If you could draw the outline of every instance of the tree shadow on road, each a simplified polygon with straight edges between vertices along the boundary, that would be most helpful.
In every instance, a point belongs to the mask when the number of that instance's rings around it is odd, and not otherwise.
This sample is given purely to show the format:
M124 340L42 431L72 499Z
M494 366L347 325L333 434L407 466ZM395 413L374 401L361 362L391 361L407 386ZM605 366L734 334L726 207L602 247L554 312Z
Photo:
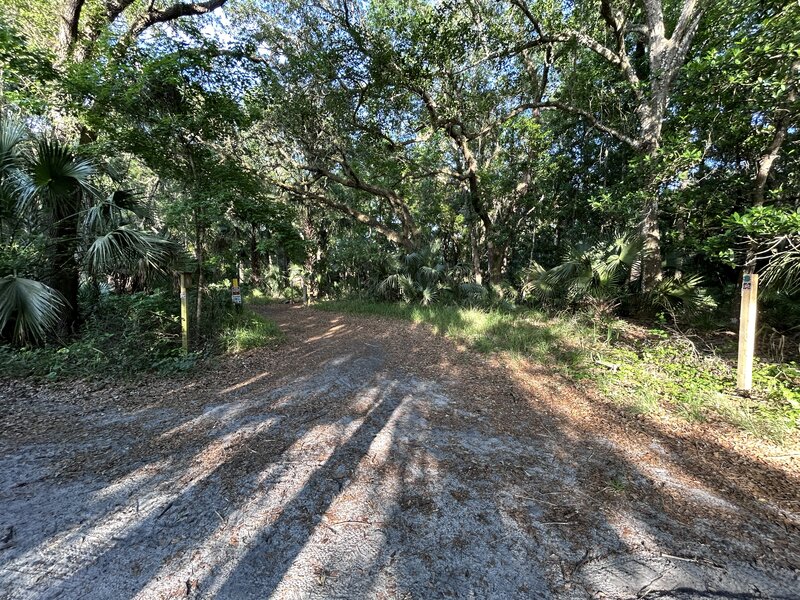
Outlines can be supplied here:
M796 527L780 521L775 510L759 500L757 489L772 489L781 473L707 442L708 461L685 450L694 442L598 402L592 409L596 419L619 425L601 434L553 398L581 393L553 371L533 364L515 371L420 330L372 319L355 319L308 310L279 308L270 315L292 335L283 349L273 354L254 353L228 367L226 380L210 379L196 389L203 402L166 417L154 429L136 428L139 446L153 448L143 454L118 452L109 458L121 463L113 481L76 480L96 490L64 503L71 525L33 528L33 541L2 558L0 591L24 598L77 597L101 598L430 597L584 597L588 595L681 597L690 588L721 597L748 597L754 586L774 597L792 597L798 553ZM21 508L18 490L3 493L15 499L15 519L37 521L36 515ZM628 431L651 442L626 446L618 435ZM746 566L772 547L771 565ZM654 471L652 457L643 455L653 445L663 472ZM733 472L753 475L749 482L733 477ZM39 491L33 489L28 500L34 508ZM797 490L797 481L787 479L787 490Z

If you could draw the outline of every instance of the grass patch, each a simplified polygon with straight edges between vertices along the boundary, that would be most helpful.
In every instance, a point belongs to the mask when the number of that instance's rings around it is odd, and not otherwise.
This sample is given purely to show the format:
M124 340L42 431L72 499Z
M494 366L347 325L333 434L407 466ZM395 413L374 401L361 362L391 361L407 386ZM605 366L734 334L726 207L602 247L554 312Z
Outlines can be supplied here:
M680 416L690 422L721 420L761 438L781 443L796 433L800 420L800 371L794 362L780 365L757 362L754 368L754 390L749 398L736 394L736 365L713 354L699 354L675 338L661 339L646 339L633 346L607 345L601 349L603 360L618 365L617 372L597 380L607 396L634 412L650 413L660 411L667 411Z
M226 353L234 354L266 345L279 340L282 335L277 325L255 313L245 309L243 313L231 315L229 322L223 328L220 335L220 341Z
M386 303L355 300L351 301L329 301L315 305L324 310L347 312L353 314L368 314L402 319L431 326L435 332L467 345L481 352L506 351L519 356L528 357L557 368L569 370L573 377L585 373L590 361L589 348L579 343L590 336L590 330L576 319L555 318L533 311L513 313L496 310L484 310L448 305L423 306L399 303Z
M659 329L642 332L630 342L621 335L628 326L623 322L592 323L579 316L551 316L540 312L524 310L515 311L481 310L449 305L422 306L402 303L384 303L361 300L324 302L317 305L321 309L402 319L431 326L434 331L483 352L503 351L546 364L575 379L591 378L606 396L633 414L670 413L691 422L724 421L757 437L781 443L796 435L800 424L800 370L796 363L755 363L754 390L749 399L735 394L735 364L713 354L699 355L691 345Z

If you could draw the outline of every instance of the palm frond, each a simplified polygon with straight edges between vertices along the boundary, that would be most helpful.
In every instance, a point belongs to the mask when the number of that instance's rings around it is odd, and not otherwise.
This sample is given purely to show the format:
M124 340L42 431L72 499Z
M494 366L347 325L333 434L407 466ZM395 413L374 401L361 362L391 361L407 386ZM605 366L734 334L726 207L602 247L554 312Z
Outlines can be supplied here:
M413 252L405 255L403 258L406 267L412 270L416 269L423 261L423 257L421 253L417 252Z
M786 291L791 294L800 290L800 236L783 236L771 241L767 250L759 254L767 260L767 265L762 272L763 285Z
M531 296L540 300L546 300L555 295L557 288L546 276L548 271L536 261L532 261L530 265L523 270L521 276L522 285L521 288L523 296Z
M489 293L486 288L479 284L471 282L467 282L459 285L457 290L462 301L469 305L478 305L482 304L487 300Z
M395 273L388 276L379 283L377 289L379 294L388 299L403 299L408 300L413 299L415 287L413 280L408 275L400 273Z
M590 256L584 252L578 257L574 257L570 260L550 269L543 277L550 284L556 287L561 286L567 286L576 290L588 289L590 287L594 277L594 271Z
M97 237L91 244L87 250L84 258L88 272L92 274L106 273L119 270L126 271L138 269L142 266L156 270L163 270L168 266L176 251L175 244L171 241L149 233L140 231L123 225Z
M432 285L438 282L442 277L445 271L445 267L440 263L433 267L425 265L421 266L417 271L417 280L424 286Z
M68 213L75 210L73 206L76 198L82 194L95 194L91 179L96 170L90 159L75 155L69 147L53 140L41 139L26 159L27 178L23 182L20 201L23 208L29 208L35 201L39 201L49 211L57 217L68 216Z
M630 268L640 257L644 246L644 238L639 234L628 234L618 239L615 244L617 252L612 258L617 262Z
M448 268L445 265L445 276L447 280L454 284L457 284L469 279L472 273L472 270L470 266L462 263L459 263L452 267Z
M0 332L5 331L10 324L11 330L11 336L14 341L20 343L25 343L30 340L41 340L58 325L60 312L66 306L66 302L56 290L38 281L12 276L8 276L0 279Z
M95 203L85 211L83 222L83 227L86 232L97 234L122 225L130 224L132 216L141 217L145 213L135 194L129 190L117 190Z
M4 177L9 171L16 169L19 165L20 151L20 147L26 136L26 131L24 125L18 121L8 118L0 119L0 178Z
M640 258L644 245L642 235L630 234L617 239L602 253L606 255L603 260L599 261L595 269L598 277L598 284L602 287L612 287L622 285L627 278L631 268Z
M437 297L437 289L432 287L426 287L422 289L421 300L421 304L424 306L428 306L436 301Z
M652 291L647 294L646 299L655 307L664 309L673 314L679 312L685 315L694 315L716 308L716 303L702 286L702 277L696 275L678 278L672 277L666 278L659 282Z
M18 121L8 118L2 118L0 122L0 211L10 211L15 204L17 200L22 181L20 168L21 164L21 146L26 137L25 127Z
M147 213L146 206L142 203L140 195L133 190L127 189L120 189L113 192L106 198L106 202L123 210L132 212L141 218L145 217Z

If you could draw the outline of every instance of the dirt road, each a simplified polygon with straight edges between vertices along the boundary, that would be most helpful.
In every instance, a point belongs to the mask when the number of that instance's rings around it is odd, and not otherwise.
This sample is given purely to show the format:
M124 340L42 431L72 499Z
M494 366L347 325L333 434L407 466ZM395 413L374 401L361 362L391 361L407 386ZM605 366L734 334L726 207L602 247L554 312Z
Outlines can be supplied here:
M279 347L254 351L178 381L155 380L134 384L75 384L40 387L14 381L0 384L0 599L304 598L800 598L800 537L798 533L798 482L794 472L738 453L729 446L649 421L625 417L544 367L477 355L423 329L403 323L280 306L263 309L287 334Z

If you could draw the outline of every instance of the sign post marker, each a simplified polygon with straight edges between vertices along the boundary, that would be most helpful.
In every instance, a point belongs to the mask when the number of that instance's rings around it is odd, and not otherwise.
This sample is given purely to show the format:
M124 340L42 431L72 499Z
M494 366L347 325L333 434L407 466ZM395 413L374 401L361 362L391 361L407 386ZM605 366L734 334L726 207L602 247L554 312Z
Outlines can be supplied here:
M235 307L236 312L239 313L242 311L242 302L241 291L238 278L233 278L231 286L231 298L233 303Z
M758 274L744 273L742 282L738 350L737 375L737 389L743 391L750 391L752 387L752 377L756 330L758 281Z
M180 273L180 291L181 313L182 348L184 353L188 353L189 340L188 329L188 305L187 280L190 274L184 273Z

